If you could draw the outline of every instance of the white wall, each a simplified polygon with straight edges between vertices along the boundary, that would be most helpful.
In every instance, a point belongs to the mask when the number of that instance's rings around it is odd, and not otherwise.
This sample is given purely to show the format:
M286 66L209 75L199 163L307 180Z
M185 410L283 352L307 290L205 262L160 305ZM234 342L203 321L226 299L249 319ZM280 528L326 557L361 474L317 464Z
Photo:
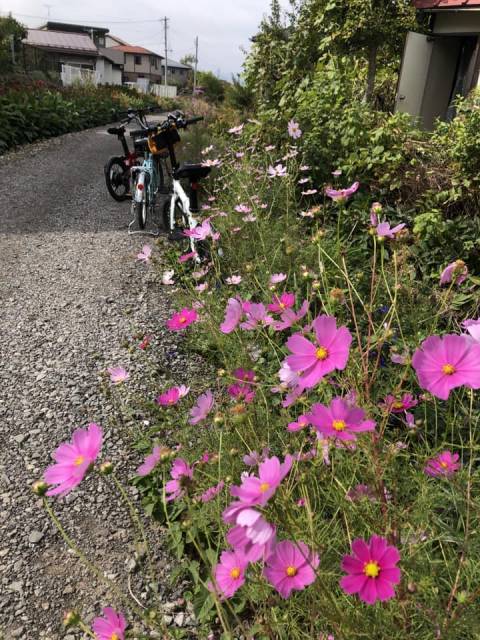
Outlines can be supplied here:
M110 61L102 57L97 59L96 69L97 75L97 79L99 84L107 84L122 85L122 72L118 68L114 67Z
M435 13L434 33L438 34L453 35L453 34L476 35L480 34L480 10L470 9L463 9L458 11L443 11Z

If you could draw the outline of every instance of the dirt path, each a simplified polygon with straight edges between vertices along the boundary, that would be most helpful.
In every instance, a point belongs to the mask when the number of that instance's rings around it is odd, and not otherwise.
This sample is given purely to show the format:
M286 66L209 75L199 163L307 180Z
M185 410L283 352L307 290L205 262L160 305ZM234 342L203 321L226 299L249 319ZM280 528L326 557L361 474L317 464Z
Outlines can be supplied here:
M88 617L99 614L102 606L114 604L103 586L96 583L66 549L30 490L30 485L41 476L56 445L70 438L73 429L94 420L105 428L104 456L133 470L139 458L131 453L124 436L111 422L112 407L98 389L101 374L107 366L122 364L132 373L129 388L148 394L141 376L143 351L133 349L131 353L120 344L136 333L154 333L153 349L164 364L173 365L180 357L170 335L158 335L170 311L166 289L155 284L149 267L135 261L135 256L148 239L128 235L129 203L116 204L107 194L103 180L103 165L108 155L118 153L118 143L100 129L69 135L29 147L0 159L0 196L2 204L0 227L0 359L0 638L58 639L79 637L62 631L61 621L64 610L83 604L83 613ZM91 476L68 499L54 503L67 528L115 581L124 584L134 557L126 515L99 478ZM167 592L168 559L158 558L162 568L158 576L164 597L172 602L179 593ZM180 627L189 621L184 614L177 621ZM175 605L168 603L175 619Z

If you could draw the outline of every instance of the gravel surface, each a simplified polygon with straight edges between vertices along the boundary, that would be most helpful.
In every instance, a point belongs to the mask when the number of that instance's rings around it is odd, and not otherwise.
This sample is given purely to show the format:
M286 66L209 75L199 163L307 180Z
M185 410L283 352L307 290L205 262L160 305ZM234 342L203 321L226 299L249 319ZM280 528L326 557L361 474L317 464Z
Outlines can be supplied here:
M162 371L182 372L185 359L171 334L165 334L163 327L171 311L168 288L157 285L151 267L135 260L135 256L150 238L128 235L129 203L115 203L104 187L103 165L109 155L119 153L119 143L100 128L35 144L0 158L0 194L3 212L0 231L0 313L2 332L0 347L0 638L42 639L79 638L78 634L62 631L62 613L71 608L80 609L87 619L100 614L101 606L119 605L118 600L78 562L55 530L30 488L50 462L50 454L60 442L70 439L73 429L95 420L106 430L102 456L119 464L125 476L139 464L138 455L130 451L128 436L112 418L115 410L100 389L106 367L121 364L131 372L131 380L118 393L153 392L141 371L147 358ZM125 587L129 572L134 573L135 550L128 524L128 516L103 479L91 474L68 498L52 502L66 529L115 582ZM162 548L162 530L150 530L149 537L156 542L158 577L168 625L193 626L194 620L181 601L182 584L172 589L167 581L172 562ZM121 345L136 334L154 334L154 341L148 353ZM147 595L137 573L132 588L140 601ZM141 425L142 416L133 416L132 420Z

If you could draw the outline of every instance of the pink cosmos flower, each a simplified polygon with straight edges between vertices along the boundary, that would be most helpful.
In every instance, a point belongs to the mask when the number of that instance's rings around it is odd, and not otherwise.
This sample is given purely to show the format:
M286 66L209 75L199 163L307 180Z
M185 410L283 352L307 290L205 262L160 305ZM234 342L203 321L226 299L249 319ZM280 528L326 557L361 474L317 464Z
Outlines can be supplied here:
M246 320L239 325L243 330L250 331L257 329L259 325L262 326L267 326L273 323L273 318L267 314L267 309L263 303L251 303L246 312Z
M480 319L474 320L465 320L462 324L463 328L467 329L467 331L470 335L474 342L480 343Z
M213 408L214 402L214 398L212 393L209 389L206 392L198 397L196 405L191 409L190 414L189 424L194 425L204 420Z
M352 543L352 550L354 555L344 555L341 568L349 574L341 579L340 585L347 594L353 594L357 593L362 601L368 604L373 604L378 600L383 601L393 598L395 594L394 586L400 582L401 570L396 566L400 559L400 555L396 547L388 545L387 539L373 535L368 543L360 539L355 539Z
M165 491L168 495L166 499L167 502L175 500L183 496L185 492L185 489L188 485L193 477L193 470L183 458L176 458L173 462L170 474L172 479L165 484Z
M301 178L297 183L300 185L308 183L310 180L310 178L306 177L305 178Z
M240 135L245 125L243 124L231 128L227 131L230 133L234 135Z
M350 187L346 189L336 190L328 187L325 191L326 195L336 202L345 202L349 198L355 193L356 193L360 185L359 182L355 182Z
M265 151L268 152L274 150L276 148L275 145L268 145L265 147Z
M320 431L323 437L331 437L345 441L355 441L357 433L375 430L375 422L372 420L365 420L365 411L359 407L350 405L343 398L337 397L332 400L329 408L322 404L313 404L311 413L308 417L313 425Z
M178 260L180 263L184 263L188 261L188 260L195 259L198 255L196 251L193 251L179 256Z
M224 320L220 327L220 331L225 334L228 334L234 331L240 322L244 312L243 307L242 301L237 298L230 298L227 303Z
M464 261L460 260L456 260L448 265L441 273L440 282L441 285L448 284L454 280L455 285L460 285L467 279L468 273L468 268Z
M180 399L188 394L190 388L183 385L182 386L169 388L168 390L158 396L155 401L158 404L162 406L172 406L176 404Z
M447 335L443 337L435 336L428 337L416 351L412 359L412 364L416 372L420 386L442 400L446 400L449 396L451 390L460 386L466 386L473 389L480 389L480 345L471 341L468 337L460 335Z
M357 502L363 499L367 499L372 502L376 500L376 494L372 488L365 484L359 484L347 491L346 496L347 500L353 502Z
M342 175L342 171L341 169L337 169L331 172L334 177L338 177Z
M211 145L201 150L201 154L203 155L207 155L209 152L213 150L214 146L215 145Z
M391 229L390 223L386 222L381 222L376 227L376 233L379 238L384 237L394 239L396 234L403 229L407 225L404 223L399 224Z
M138 346L139 349L143 350L147 349L150 344L153 337L152 335L146 335L141 341Z
M111 382L114 384L119 384L127 380L131 376L121 365L116 367L111 367L107 369L108 374L109 372Z
M404 393L402 397L400 398L390 394L385 397L383 401L379 406L385 410L389 412L396 413L400 413L416 406L417 406L418 402L411 393Z
M184 308L179 312L175 313L167 322L166 325L169 330L175 331L179 331L184 329L193 323L198 320L198 313L193 309Z
M264 459L268 457L270 450L268 447L265 447L260 454L256 451L252 451L248 454L243 457L243 461L246 465L251 466L256 466L260 464Z
M258 477L246 475L242 477L242 484L239 486L232 486L230 490L231 495L237 498L243 503L250 505L265 505L268 501L275 493L282 481L289 472L292 466L293 460L292 456L287 455L282 464L276 456L264 460L259 466Z
M200 500L204 503L210 502L212 500L223 490L224 486L224 481L220 481L218 484L208 489L200 496Z
M243 204L239 204L241 205L236 205L234 209L236 212L244 214L248 214L252 212L252 208L250 206Z
M250 542L257 545L266 545L272 538L275 534L275 527L266 521L261 513L247 504L237 501L230 504L224 511L222 515L224 521L229 524L235 524L244 528L244 533Z
M277 274L272 274L270 277L270 283L271 285L280 283L286 280L287 279L287 275L283 273L275 273Z
M352 336L349 330L344 326L337 329L336 320L333 316L321 315L312 322L317 344L313 344L303 336L297 333L290 337L287 342L287 348L294 354L286 357L286 362L292 371L301 373L298 380L304 388L310 388L314 386L327 374L336 369L343 370L347 364Z
M450 451L446 450L429 460L428 460L424 468L424 472L431 477L445 477L449 478L457 472L460 467L459 456L457 453L453 454Z
M316 577L315 570L319 564L319 556L310 550L305 543L301 542L295 543L288 541L283 541L276 544L272 553L269 557L263 572L266 578L284 599L288 598L293 590L302 590L307 586L313 583Z
M204 240L211 235L212 231L211 225L209 219L207 219L202 222L202 224L198 225L194 228L183 231L183 234L188 237L191 237L195 239L200 241Z
M237 525L230 529L227 533L226 537L228 544L236 550L241 552L249 562L256 562L260 560L266 560L273 550L275 543L276 536L275 531L275 527L273 527L274 533L265 544L255 544L246 535L247 528Z
M390 357L391 361L395 364L403 365L407 364L408 360L409 360L409 353L405 352L402 354L397 353L393 352Z
M284 177L287 173L287 168L281 164L279 164L275 166L275 167L271 165L268 167L268 173L269 177L273 178L276 177Z
M318 191L319 190L313 188L301 192L302 195L307 196L316 194Z
M221 161L218 157L214 159L207 159L203 161L202 161L201 165L204 167L217 167L222 165Z
M232 285L237 285L241 283L242 281L242 277L239 275L232 275L234 276L227 277L225 281L226 281L227 284Z
M310 170L311 167L308 165L304 165L300 166L299 170L302 171L306 171Z
M174 285L173 274L174 276L174 271L172 270L166 270L162 275L162 284L166 286L169 286Z
M294 306L296 297L294 293L283 292L280 297L276 295L273 296L272 303L268 305L268 309L273 313L282 313L286 310Z
M220 557L220 563L216 565L213 571L214 574L216 587L224 598L231 598L235 593L245 582L245 571L248 565L248 562L244 555L239 552L233 551L223 551ZM215 590L215 586L212 585L211 591Z
M150 260L152 252L152 247L148 245L144 245L142 248L141 252L137 254L137 260L142 261L146 263Z
M305 316L308 312L309 307L309 303L306 299L302 304L302 305L298 312L296 312L292 309L285 309L281 314L279 321L274 322L273 326L276 331L281 331L287 329L291 327Z
M79 485L100 452L103 436L101 428L96 423L90 423L87 430L79 429L74 431L71 443L62 443L55 451L52 456L55 461L53 465L47 468L44 475L45 482L50 485L59 485L46 492L48 496L61 494L66 495Z
M158 446L155 446L151 454L147 455L143 463L138 468L136 472L138 476L145 476L149 474L161 460L162 448Z
M297 420L288 424L287 429L288 431L293 432L299 431L309 426L310 426L311 422L308 415L300 415Z
M246 403L250 403L254 400L256 393L254 389L249 385L236 383L237 384L230 385L227 389L229 395L238 401L243 401Z
M116 611L109 607L103 608L103 618L97 616L93 621L92 628L98 640L124 640L125 636L125 631L127 627L127 623L125 618L122 613Z
M288 135L294 139L298 139L302 136L302 132L300 128L299 124L292 119L288 123Z

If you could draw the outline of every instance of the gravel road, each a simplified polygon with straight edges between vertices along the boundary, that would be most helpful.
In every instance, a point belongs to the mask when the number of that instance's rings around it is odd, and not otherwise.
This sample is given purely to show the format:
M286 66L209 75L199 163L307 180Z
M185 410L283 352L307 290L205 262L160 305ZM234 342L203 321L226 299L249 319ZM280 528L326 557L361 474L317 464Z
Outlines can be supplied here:
M128 437L112 421L113 407L99 389L105 367L122 364L132 373L127 389L146 394L152 391L141 375L145 356L165 368L181 369L182 356L173 338L162 329L171 310L167 290L156 283L150 267L134 259L148 238L128 235L129 203L114 203L104 187L103 165L108 156L119 152L119 143L100 128L31 145L0 159L0 191L2 214L0 221L0 313L2 332L0 347L0 638L13 639L72 640L80 636L61 630L64 611L80 607L87 619L100 614L101 607L119 603L67 550L30 488L50 462L50 454L59 443L70 438L73 429L95 420L106 430L103 457L119 464L128 474L140 460L128 447ZM113 499L104 481L92 475L68 498L53 503L66 528L114 581L123 585L134 564L127 514ZM158 577L170 624L184 626L194 623L180 600L181 586L174 592L168 588L169 558L158 552ZM136 348L128 350L121 344L137 333L154 335L154 342L148 355ZM139 600L146 596L138 577L133 580ZM156 538L161 549L161 530Z

